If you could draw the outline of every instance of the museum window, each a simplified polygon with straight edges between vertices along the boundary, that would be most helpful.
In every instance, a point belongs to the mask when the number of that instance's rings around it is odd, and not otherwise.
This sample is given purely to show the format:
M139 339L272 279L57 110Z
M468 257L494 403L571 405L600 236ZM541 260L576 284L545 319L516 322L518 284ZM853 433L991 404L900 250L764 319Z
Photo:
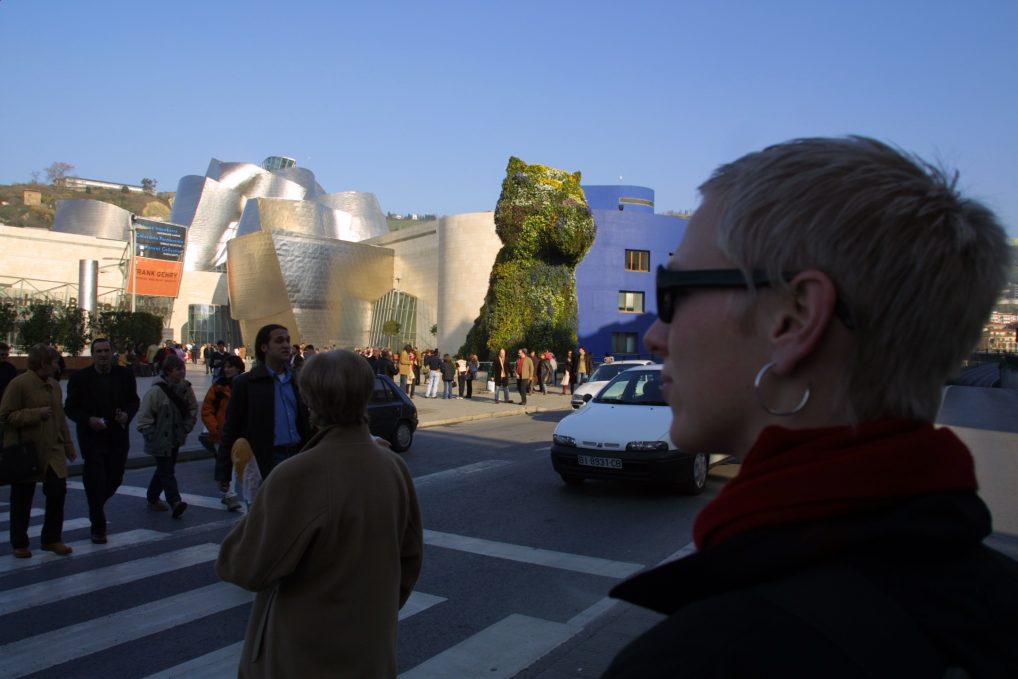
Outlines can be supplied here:
M617 332L612 334L612 351L613 355L620 354L636 354L637 350L638 334L627 332Z
M643 250L630 250L628 248L625 252L625 271L650 272L650 252Z
M623 312L638 313L644 312L644 299L645 293L641 291L620 291L618 299L618 309Z

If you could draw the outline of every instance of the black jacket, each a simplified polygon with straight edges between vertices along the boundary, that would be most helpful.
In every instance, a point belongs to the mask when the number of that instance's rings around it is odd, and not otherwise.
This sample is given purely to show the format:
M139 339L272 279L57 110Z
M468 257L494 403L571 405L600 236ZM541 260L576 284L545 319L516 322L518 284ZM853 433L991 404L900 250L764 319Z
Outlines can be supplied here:
M916 497L883 512L751 531L690 556L636 576L612 589L612 595L670 616L621 651L604 676L609 678L702 677L942 677L947 668L964 668L970 677L1018 677L1018 563L980 543L991 530L989 511L975 493L940 493Z
M77 439L83 455L108 447L121 453L129 450L129 427L140 406L135 377L131 369L113 364L109 376L111 392L109 402L102 398L101 376L94 366L78 370L70 376L67 385L67 394L64 406L65 415L76 424ZM93 431L88 424L90 417L101 417L107 420L108 429L103 431ZM122 427L116 422L114 414L118 408L128 414L128 423Z
M231 449L235 439L246 438L251 447L263 478L268 475L274 465L275 399L273 379L263 364L257 364L249 371L234 378L221 441L217 454L215 476L216 481L229 481L232 468ZM307 409L301 398L297 381L290 380L295 391L298 413L297 427L302 446L310 438L311 430Z

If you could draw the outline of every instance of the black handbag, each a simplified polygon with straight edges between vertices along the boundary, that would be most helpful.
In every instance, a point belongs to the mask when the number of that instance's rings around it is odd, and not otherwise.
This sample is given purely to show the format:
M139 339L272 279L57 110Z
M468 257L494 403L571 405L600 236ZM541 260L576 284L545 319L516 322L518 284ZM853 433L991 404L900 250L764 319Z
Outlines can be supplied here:
M18 442L10 446L0 448L0 485L5 485L33 480L41 474L41 469L36 448L32 441L22 441L19 430Z

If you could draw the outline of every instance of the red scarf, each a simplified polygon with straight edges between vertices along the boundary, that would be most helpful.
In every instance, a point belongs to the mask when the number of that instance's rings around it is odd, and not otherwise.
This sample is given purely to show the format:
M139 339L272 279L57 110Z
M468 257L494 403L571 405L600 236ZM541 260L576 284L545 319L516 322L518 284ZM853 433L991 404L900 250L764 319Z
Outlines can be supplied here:
M846 516L886 506L904 498L932 492L973 491L977 488L973 459L964 444L947 428L934 429L931 423L888 418L851 427L793 430L772 426L764 429L744 460L739 474L699 513L694 525L694 541L699 549L716 545L734 536L761 527L798 523L819 519Z

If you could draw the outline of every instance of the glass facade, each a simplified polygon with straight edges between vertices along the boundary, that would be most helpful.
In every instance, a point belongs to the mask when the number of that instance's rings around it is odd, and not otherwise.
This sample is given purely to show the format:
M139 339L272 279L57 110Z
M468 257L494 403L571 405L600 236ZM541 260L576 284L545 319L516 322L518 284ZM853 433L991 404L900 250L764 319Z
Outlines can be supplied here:
M239 324L231 318L229 305L191 304L188 308L188 322L184 340L199 345L216 342L222 340L232 347L239 347L243 345Z
M370 336L371 346L393 349L400 349L407 344L418 347L417 315L418 299L413 296L396 290L392 290L377 301L373 306ZM394 334L387 334L387 330L395 330ZM396 325L391 325L389 321L394 321Z

